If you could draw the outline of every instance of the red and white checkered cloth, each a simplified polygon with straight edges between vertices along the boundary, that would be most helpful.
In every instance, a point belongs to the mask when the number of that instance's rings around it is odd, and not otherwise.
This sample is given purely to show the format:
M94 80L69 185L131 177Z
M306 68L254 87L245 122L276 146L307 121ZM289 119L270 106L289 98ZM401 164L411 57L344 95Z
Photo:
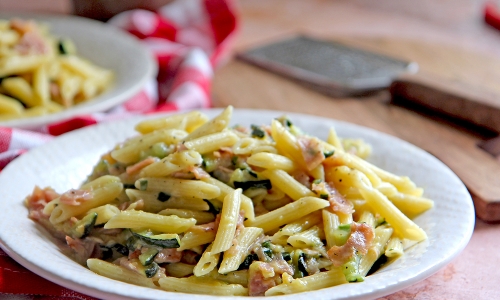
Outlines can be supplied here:
M224 59L237 27L237 18L232 0L176 0L163 7L156 12L141 10L127 11L112 18L109 22L128 31L141 39L145 46L153 52L158 60L159 70L157 77L137 95L120 106L106 112L80 116L54 124L49 124L34 131L29 131L13 128L0 127L0 170L18 156L32 148L42 144L61 134L89 125L127 117L133 114L172 111L183 109L205 108L211 106L210 87L214 68ZM56 285L26 270L10 258L0 248L0 299L92 299L92 298Z

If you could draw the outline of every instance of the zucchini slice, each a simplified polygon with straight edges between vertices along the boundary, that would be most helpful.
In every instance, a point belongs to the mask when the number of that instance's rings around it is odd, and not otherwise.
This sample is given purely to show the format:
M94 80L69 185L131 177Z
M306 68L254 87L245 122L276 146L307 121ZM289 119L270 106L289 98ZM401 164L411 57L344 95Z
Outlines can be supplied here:
M117 243L113 245L112 248L113 249L117 252L124 256L127 256L129 252L128 248L121 244Z
M133 236L139 240L146 245L150 245L155 246L162 248L180 248L180 240L178 234L162 234L154 235L149 232L135 232L130 230Z
M247 269L249 268L253 261L258 261L259 259L257 254L256 253L252 253L248 255L247 256L244 260L240 265L238 268L238 270L242 270Z
M58 46L59 54L64 55L72 55L76 54L76 48L74 44L71 40L67 39L60 39L58 42Z
M155 276L159 269L159 265L157 263L153 262L152 263L144 268L144 272L146 276L146 277L150 278L154 276Z
M263 188L269 191L272 187L271 181L267 179L263 179L265 180L259 180L240 182L242 181L235 181L233 182L235 189L240 188L243 190L246 190L250 188Z
M139 255L139 260L143 266L147 266L154 262L154 260L156 256L159 252L157 249L153 248L148 248L146 251Z
M93 229L97 219L98 214L95 212L87 215L77 222L75 224L71 230L71 235L73 238L77 238L79 239L84 238L89 235L92 229Z
M140 273L144 274L147 278L150 278L156 275L160 268L158 264L154 261L149 264L150 265L145 266L141 264L137 264L136 267L139 272Z

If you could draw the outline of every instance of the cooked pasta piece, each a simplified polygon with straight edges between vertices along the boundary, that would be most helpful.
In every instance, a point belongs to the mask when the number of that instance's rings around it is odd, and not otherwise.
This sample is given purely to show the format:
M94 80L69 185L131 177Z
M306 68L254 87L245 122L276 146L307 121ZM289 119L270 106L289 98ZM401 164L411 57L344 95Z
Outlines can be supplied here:
M212 199L218 197L220 194L220 190L217 186L209 184L199 180L179 179L175 178L157 177L147 177L136 180L135 185L136 189L154 192L162 192L170 196L184 198Z
M315 197L305 197L277 209L259 216L252 221L248 220L245 222L245 226L260 227L266 232L276 229L285 224L293 222L306 215L317 210L327 207L329 205L328 201L323 200Z
M186 293L203 294L225 296L241 296L249 294L246 288L238 284L228 284L225 282L218 280L206 278L201 278L192 276L187 278L178 278L172 277L162 278L159 280L160 288L169 291L174 291Z
M236 236L232 245L229 249L224 252L224 257L219 268L218 272L222 274L226 274L232 271L236 271L244 260L249 253L250 255L250 248L255 241L263 232L262 228L252 227L246 227L242 228Z
M170 115L166 117L156 118L145 120L138 123L135 127L136 130L142 134L146 134L160 129L177 129L185 131L189 133L191 132L208 121L208 117L204 114L198 111L192 111L182 114Z
M282 170L272 169L261 172L262 176L263 176L271 180L272 185L278 188L295 200L298 200L304 197L311 196L315 196L315 194L310 190L295 179L289 174Z
M219 258L221 254L222 253L218 252L216 253L212 252L213 244L212 242L206 249L194 268L193 271L194 275L198 277L208 274L210 272L215 269L219 261Z
M247 159L247 163L254 166L266 169L277 169L282 170L289 173L293 171L297 168L296 164L290 159L284 156L278 154L263 152L260 152L253 154Z
M179 233L184 232L197 223L195 218L181 218L174 215L166 216L144 212L142 211L128 210L126 211L122 211L110 219L103 227L107 229L120 228L127 228L136 229L149 228L160 232L169 233Z
M232 106L228 106L227 108L222 111L219 115L203 124L193 131L186 137L182 140L185 142L190 141L197 138L220 132L227 128L231 119L233 108Z
M223 204L222 210L220 215L220 219L215 239L213 243L212 252L217 253L224 252L230 248L234 238L239 218L241 200L241 196L242 190L237 188L235 191L225 197Z
M117 265L98 259L87 259L87 265L89 269L98 274L106 277L125 282L133 284L145 286L152 288L157 288L153 280L133 271Z

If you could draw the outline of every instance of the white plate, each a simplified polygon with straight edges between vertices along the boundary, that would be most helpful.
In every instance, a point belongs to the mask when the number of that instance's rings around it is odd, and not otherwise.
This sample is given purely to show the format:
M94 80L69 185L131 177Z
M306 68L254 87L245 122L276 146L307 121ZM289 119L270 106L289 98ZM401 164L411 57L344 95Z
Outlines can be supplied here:
M43 230L27 217L27 210L22 203L23 198L30 193L35 185L51 186L60 192L76 187L85 179L100 156L120 141L134 134L133 127L139 119L135 119L93 126L66 134L21 156L6 167L0 174L0 186L2 190L0 217L0 240L5 251L22 265L36 273L58 284L95 297L110 299L225 299L220 297L163 292L114 281L97 275L63 255L58 248ZM281 297L279 299L371 299L395 292L426 278L443 267L462 251L470 239L474 226L475 216L471 198L463 184L452 171L437 159L417 147L393 137L363 127L318 117L289 113L290 119L308 133L325 138L331 125L335 127L341 137L363 138L373 146L373 153L369 160L382 168L397 174L410 176L417 184L425 189L425 195L435 201L435 207L414 220L428 233L428 240L409 249L402 258L366 278L365 282L348 284L326 289ZM269 124L272 118L282 116L281 112L269 111L235 110L232 122L243 125L258 124ZM207 110L211 117L220 110Z
M112 70L115 75L113 85L106 91L93 99L72 107L61 112L47 115L27 118L16 119L0 122L0 126L13 127L31 129L47 124L67 119L78 115L105 111L129 99L136 94L143 88L146 81L155 77L157 70L157 63L148 50L133 36L108 24L76 16L4 13L0 13L0 19L8 20L15 17L23 19L32 19L49 25L49 31L52 36L69 38L74 42L78 55L99 66Z

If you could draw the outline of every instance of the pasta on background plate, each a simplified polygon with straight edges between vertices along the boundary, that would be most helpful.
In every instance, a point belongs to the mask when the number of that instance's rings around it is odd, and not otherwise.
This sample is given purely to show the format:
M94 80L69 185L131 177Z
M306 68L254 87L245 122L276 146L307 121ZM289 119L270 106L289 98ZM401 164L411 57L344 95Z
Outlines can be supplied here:
M407 177L399 176L379 168L365 160L372 148L362 140L341 138L332 127L325 141L303 132L284 115L265 124L253 124L249 128L236 125L230 126L233 107L229 106L213 119L198 111L145 120L136 125L138 135L130 138L103 155L83 185L60 194L49 187L35 189L25 200L30 218L42 225L54 235L67 243L75 259L97 274L121 281L163 290L198 294L266 296L289 294L361 281L380 264L404 255L404 248L426 239L426 233L411 219L432 207L434 202L423 197L423 190Z
M58 112L95 97L100 94L110 86L113 78L113 71L97 66L78 55L76 48L71 39L51 35L48 27L41 22L30 20L14 19L8 20L0 20L0 121L26 117L38 116Z

